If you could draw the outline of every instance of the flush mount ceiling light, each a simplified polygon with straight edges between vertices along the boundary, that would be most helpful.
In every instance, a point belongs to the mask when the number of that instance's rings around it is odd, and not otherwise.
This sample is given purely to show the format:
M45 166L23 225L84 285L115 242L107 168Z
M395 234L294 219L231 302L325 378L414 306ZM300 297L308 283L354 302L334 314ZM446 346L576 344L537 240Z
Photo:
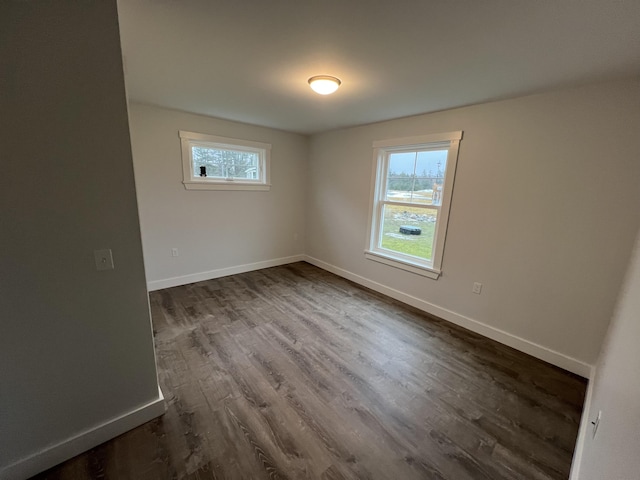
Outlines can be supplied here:
M336 91L341 84L341 80L335 77L331 76L323 75L315 76L308 79L308 82L311 88L317 93L323 95L327 95L332 93Z

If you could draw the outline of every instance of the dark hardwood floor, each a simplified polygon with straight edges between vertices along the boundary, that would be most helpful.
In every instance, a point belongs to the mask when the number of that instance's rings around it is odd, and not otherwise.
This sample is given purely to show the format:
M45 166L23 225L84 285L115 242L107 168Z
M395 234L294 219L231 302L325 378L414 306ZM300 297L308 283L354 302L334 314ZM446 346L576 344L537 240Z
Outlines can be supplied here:
M586 380L426 314L303 262L159 291L150 294L160 381L169 408L165 415L33 478L42 479L357 479L487 479L568 479L586 385Z

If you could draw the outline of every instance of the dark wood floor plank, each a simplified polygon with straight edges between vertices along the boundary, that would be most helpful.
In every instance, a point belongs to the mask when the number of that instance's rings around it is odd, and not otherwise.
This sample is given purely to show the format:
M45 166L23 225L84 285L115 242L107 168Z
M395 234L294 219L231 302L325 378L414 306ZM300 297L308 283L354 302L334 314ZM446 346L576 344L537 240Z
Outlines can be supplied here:
M169 407L165 415L39 475L36 480L133 479L137 480L286 479L311 479L560 480L568 477L587 382L583 379L303 262L152 292L150 297L160 384Z

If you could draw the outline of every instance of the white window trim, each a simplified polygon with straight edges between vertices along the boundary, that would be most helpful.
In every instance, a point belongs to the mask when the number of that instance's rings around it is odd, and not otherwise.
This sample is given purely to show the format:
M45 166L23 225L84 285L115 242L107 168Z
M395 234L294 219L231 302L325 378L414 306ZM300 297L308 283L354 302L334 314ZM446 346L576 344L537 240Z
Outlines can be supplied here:
M183 183L188 190L243 190L266 191L270 190L270 162L271 144L186 131L178 131L181 139L183 178ZM191 147L195 145L201 145L211 143L218 147L258 153L260 157L260 163L259 170L264 172L263 180L225 179L206 177L202 178L195 175L193 169L192 152Z
M367 259L404 270L419 275L434 279L438 279L442 272L441 270L447 230L460 141L462 137L463 131L456 131L446 133L391 139L373 142L374 147L369 216L369 225L367 237L367 243L364 253ZM433 206L439 211L434 240L433 260L431 264L427 265L423 262L413 260L411 256L383 249L378 247L381 233L381 210L384 203L383 195L385 191L387 173L385 169L386 165L385 157L394 152L435 147L448 147L447 164L445 174L443 198L440 206Z

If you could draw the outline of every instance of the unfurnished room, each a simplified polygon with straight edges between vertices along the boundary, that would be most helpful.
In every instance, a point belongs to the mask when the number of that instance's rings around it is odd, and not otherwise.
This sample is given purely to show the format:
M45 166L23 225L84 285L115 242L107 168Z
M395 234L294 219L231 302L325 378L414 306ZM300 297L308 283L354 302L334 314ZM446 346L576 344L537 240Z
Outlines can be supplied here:
M0 272L0 480L322 479L555 480L640 480L640 24L640 2L633 0L342 1L248 0L6 0L0 6L1 238Z

